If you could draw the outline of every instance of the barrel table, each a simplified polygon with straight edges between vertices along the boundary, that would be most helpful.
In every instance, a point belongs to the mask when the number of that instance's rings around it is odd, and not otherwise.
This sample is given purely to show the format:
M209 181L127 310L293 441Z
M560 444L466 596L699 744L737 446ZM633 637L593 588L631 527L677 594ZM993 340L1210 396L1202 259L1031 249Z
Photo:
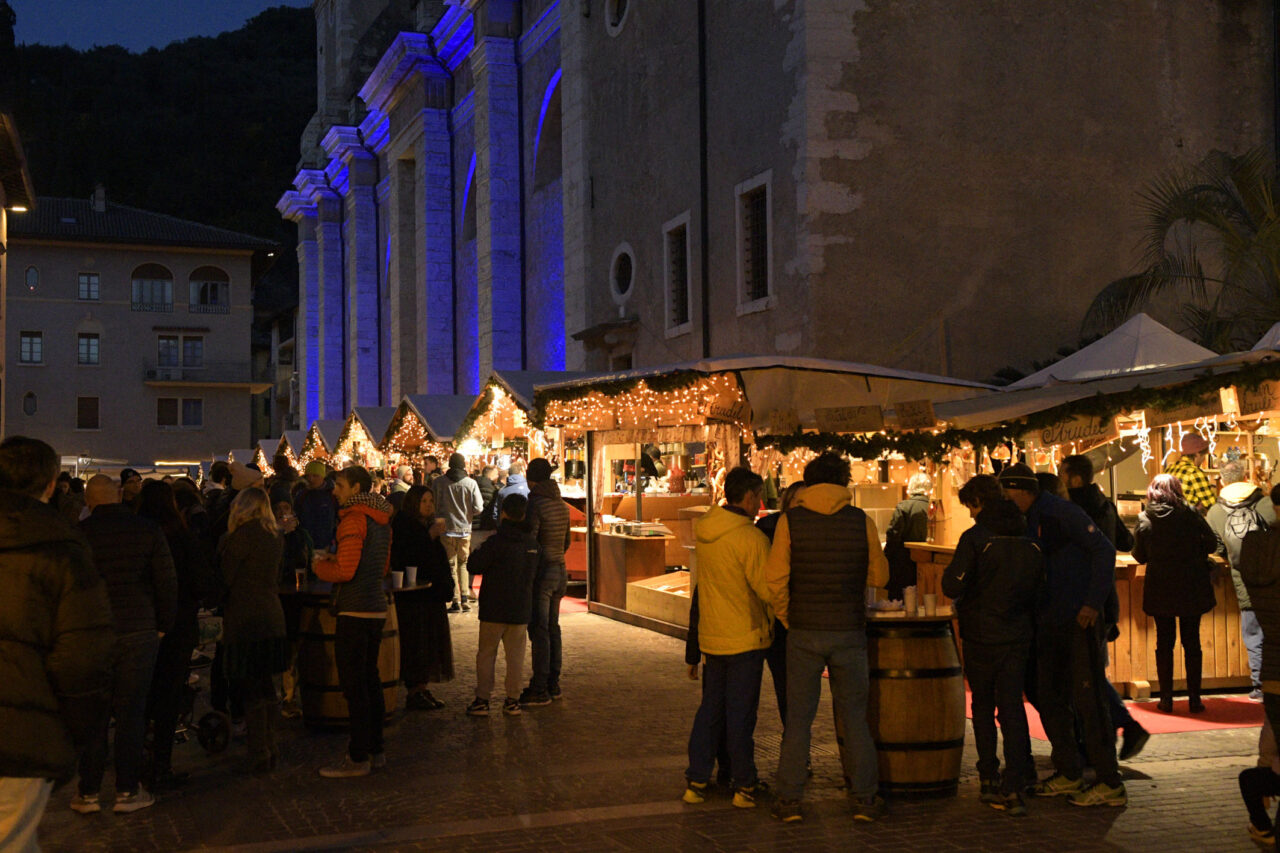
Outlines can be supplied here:
M895 795L950 796L956 793L960 772L966 725L963 673L952 632L950 607L934 616L888 616L873 612L867 618L869 681L868 720L877 749L881 790Z
M311 727L342 727L350 724L347 704L340 688L334 651L336 617L329 612L330 594L315 589L319 584L297 594L301 597L298 658L299 684L304 722ZM396 610L393 601L389 601L387 616L380 645L378 666L388 720L397 708L400 679L400 651Z

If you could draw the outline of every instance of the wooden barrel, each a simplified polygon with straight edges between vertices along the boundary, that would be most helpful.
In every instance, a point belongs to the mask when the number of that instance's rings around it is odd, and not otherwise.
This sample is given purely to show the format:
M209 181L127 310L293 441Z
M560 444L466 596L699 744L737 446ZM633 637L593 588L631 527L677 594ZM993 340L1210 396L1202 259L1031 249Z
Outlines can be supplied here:
M349 724L348 706L340 687L334 651L336 619L329 611L329 596L303 596L300 622L298 659L299 685L304 722L309 726L341 727ZM390 601L379 650L378 666L388 720L396 709L398 698L400 659L398 623L394 603Z
M901 795L938 796L956 795L965 738L965 696L963 674L949 619L931 621L871 620L868 625L868 656L870 675L868 719L878 752L880 787L885 791Z

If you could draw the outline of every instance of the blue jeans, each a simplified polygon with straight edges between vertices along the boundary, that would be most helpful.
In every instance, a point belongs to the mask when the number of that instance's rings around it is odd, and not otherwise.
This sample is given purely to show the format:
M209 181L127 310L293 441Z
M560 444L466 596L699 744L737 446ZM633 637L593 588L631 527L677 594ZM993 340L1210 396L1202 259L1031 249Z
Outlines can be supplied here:
M810 749L811 731L821 691L823 668L827 668L835 713L845 722L847 754L851 765L843 768L852 783L852 794L861 797L873 795L878 788L878 757L867 719L869 676L866 631L819 631L792 628L787 636L787 718L776 780L779 799L798 800L802 795L808 775L806 767Z
M1241 609L1241 624L1243 641L1245 645L1251 673L1252 685L1254 689L1261 689L1261 674L1263 633L1253 608Z
M115 789L119 793L136 793L139 787L147 722L146 709L159 643L158 632L151 630L116 636L111 697L111 713L116 720L114 740ZM99 793L105 771L108 749L108 715L104 713L87 743L79 762L79 792L86 795Z
M562 661L561 632L559 622L560 605L567 589L567 572L564 564L542 567L535 585L533 607L529 628L532 656L532 675L529 687L531 693L542 694L559 685Z
M701 704L695 716L688 744L689 764L685 777L693 782L708 783L722 742L727 747L732 788L751 788L757 783L757 773L754 758L754 734L766 650L762 649L731 655L705 655Z

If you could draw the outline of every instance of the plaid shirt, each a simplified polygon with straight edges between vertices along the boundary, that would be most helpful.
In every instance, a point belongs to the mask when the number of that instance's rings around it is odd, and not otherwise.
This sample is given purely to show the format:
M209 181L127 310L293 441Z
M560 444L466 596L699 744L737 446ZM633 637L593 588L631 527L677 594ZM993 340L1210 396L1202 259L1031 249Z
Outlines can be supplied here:
M1206 473L1198 467L1189 456L1181 456L1179 460L1166 468L1165 472L1176 477L1181 483L1186 501L1190 506L1208 508L1217 502L1217 492Z

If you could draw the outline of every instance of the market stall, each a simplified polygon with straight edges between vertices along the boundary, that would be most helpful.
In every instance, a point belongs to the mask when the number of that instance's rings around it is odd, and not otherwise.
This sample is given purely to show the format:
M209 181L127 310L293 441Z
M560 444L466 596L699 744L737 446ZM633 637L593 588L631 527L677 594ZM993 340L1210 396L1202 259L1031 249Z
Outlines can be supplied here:
M306 431L292 431L286 430L282 435L277 445L275 455L284 455L295 470L301 473L304 466L300 459L305 444L306 436Z
M387 457L390 464L408 464L420 473L428 456L434 456L443 466L453 451L453 439L458 427L476 399L468 395L406 395L394 412L379 443L379 448Z
M304 466L312 460L327 461L336 448L342 432L345 422L340 420L320 420L313 422L307 431L299 461Z
M385 454L379 449L379 444L385 434L396 411L396 407L355 407L344 422L336 445L331 454L331 464L338 469L352 465L359 465L374 473L380 472L386 464Z

